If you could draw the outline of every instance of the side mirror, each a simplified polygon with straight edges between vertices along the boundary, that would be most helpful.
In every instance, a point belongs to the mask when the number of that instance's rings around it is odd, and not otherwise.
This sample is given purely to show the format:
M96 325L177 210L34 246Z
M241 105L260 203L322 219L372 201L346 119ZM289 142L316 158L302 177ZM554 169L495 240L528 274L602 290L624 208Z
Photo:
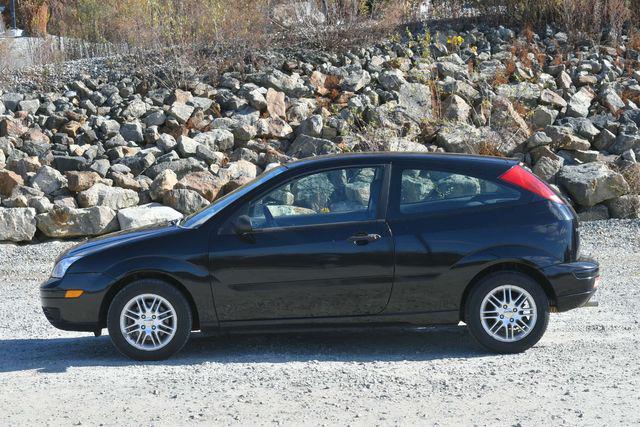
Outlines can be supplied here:
M235 221L234 226L234 230L236 234L240 235L244 235L252 232L253 231L250 217L246 215L240 215Z

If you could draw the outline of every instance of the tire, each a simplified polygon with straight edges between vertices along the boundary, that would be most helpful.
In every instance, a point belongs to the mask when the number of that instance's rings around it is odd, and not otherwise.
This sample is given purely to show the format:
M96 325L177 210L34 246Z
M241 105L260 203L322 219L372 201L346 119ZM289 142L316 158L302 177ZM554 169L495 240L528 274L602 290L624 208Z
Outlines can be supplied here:
M479 281L469 294L465 306L465 317L468 328L473 338L483 347L493 352L509 354L522 352L532 347L541 339L547 328L549 320L549 300L540 284L529 276L518 272L496 272L489 275ZM517 305L522 303L511 304L508 295L512 296L516 300L523 298L530 302L525 303L521 310ZM481 309L485 314L485 320L481 314ZM504 302L508 303L505 310Z
M192 315L189 303L180 291L173 286L160 280L152 279L142 279L127 285L116 294L109 307L107 318L107 327L114 346L124 355L133 359L143 361L162 360L170 357L182 349L188 340L192 325Z

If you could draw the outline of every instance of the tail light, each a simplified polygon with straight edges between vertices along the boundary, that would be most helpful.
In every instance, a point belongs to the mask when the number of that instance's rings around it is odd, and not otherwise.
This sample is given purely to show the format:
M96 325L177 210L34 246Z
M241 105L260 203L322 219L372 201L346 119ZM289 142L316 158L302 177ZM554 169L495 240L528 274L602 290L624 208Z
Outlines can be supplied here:
M515 165L498 178L503 181L519 187L535 194L555 203L564 204L563 200L543 181L527 170L519 165Z

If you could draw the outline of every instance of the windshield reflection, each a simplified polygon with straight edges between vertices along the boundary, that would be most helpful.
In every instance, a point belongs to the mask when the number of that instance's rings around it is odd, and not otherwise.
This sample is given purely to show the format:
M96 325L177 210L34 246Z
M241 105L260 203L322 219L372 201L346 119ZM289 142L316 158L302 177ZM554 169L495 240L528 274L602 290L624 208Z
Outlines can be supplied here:
M287 169L283 166L278 166L262 173L257 177L248 183L238 188L216 200L206 207L184 218L179 224L182 227L189 228L193 228L202 224L239 198L243 196L272 178L280 174Z

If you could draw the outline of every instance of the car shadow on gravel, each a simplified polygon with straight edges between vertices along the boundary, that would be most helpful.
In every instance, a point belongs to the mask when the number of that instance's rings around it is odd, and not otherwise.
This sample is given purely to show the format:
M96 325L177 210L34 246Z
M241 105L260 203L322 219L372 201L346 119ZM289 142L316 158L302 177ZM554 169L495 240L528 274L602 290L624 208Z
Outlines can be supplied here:
M194 365L206 362L221 363L277 363L319 361L360 362L393 361L425 361L439 359L459 359L486 356L486 352L473 343L465 327L452 327L323 332L250 334L226 335L211 337L194 334L183 350L169 360L147 363L167 366ZM64 372L70 367L111 366L122 366L137 365L142 363L125 358L112 346L108 337L82 337L76 338L26 339L0 340L0 373L30 370L52 373Z

